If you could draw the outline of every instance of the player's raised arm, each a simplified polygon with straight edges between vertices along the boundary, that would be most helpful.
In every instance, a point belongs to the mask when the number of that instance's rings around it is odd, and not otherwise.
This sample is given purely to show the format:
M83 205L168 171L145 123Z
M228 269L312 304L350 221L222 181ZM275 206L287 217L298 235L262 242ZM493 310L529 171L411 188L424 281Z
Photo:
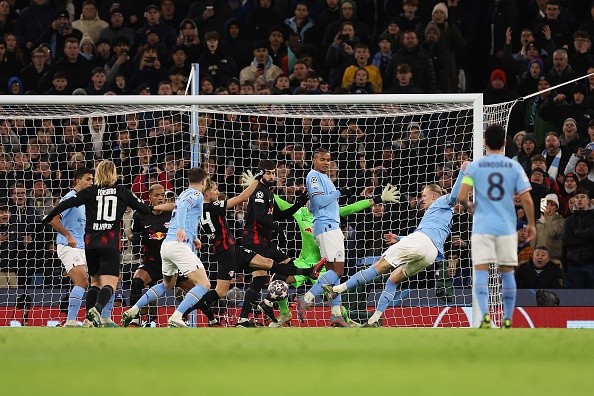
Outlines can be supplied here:
M263 170L260 169L254 174L249 170L243 173L241 178L242 182L242 186L247 186L238 196L228 199L226 208L229 209L247 201L256 189L260 180L264 174Z
M57 215L70 208L79 206L84 204L86 202L80 193L76 196L61 202L45 217L42 219L42 223L50 223L52 219L54 219Z

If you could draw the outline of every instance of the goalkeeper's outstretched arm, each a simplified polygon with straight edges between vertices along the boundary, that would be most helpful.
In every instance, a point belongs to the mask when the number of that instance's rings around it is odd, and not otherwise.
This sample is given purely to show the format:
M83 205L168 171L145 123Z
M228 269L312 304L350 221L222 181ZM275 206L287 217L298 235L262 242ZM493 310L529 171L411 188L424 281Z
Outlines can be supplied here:
M358 201L348 205L342 206L339 209L339 213L341 217L345 217L353 213L356 213L371 207L376 204L387 202L397 203L400 202L400 192L397 187L389 184L383 189L381 194L371 199L367 199Z

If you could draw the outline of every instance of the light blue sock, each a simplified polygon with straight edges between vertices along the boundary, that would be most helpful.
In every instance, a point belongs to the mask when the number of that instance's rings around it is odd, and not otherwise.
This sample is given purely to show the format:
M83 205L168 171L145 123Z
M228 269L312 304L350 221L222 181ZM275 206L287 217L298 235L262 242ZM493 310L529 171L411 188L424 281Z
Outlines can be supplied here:
M515 305L517 288L516 283L514 272L501 273L500 275L502 284L502 295L504 310L504 318L508 318L511 320L513 316Z
M112 312L115 299L115 293L116 292L112 293L111 297L107 304L106 304L102 310L101 315L102 318L111 318L111 314Z
M372 266L358 272L351 277L346 281L346 286L348 290L352 289L358 286L366 284L370 282L379 274L377 270L374 266Z
M308 291L315 296L322 294L322 285L327 284L335 285L339 278L337 274L333 270L329 270L320 276L317 283Z
M197 285L187 292L185 297L179 306L176 311L177 311L183 314L190 308L196 304L202 297L207 292L206 288L200 285Z
M135 305L139 308L141 308L156 300L161 296L165 294L166 290L167 290L164 284L161 282L148 289L146 293L141 297Z
M489 273L486 269L485 271L479 270L475 270L474 284L477 301L481 312L481 321L485 314L489 313L488 302L488 279Z
M376 308L377 311L384 312L394 299L397 288L397 284L393 283L389 278L385 285L384 289L381 294Z
M69 296L69 302L67 316L67 320L76 320L79 311L82 303L83 296L85 292L85 289L79 286L73 286Z

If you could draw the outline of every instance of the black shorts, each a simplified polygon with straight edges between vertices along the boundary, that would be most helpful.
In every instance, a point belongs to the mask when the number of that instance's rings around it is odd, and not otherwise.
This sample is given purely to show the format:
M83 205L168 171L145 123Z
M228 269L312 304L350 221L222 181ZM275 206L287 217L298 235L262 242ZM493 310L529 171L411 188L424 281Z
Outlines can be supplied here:
M227 250L214 256L214 257L217 262L217 279L224 280L231 280L235 275L235 273L241 270L245 270L249 271L249 265L256 253L254 251L235 245L233 245Z
M275 263L279 263L289 259L289 256L278 248L275 243L268 245L252 245L245 247L266 258L272 259Z
M150 288L163 278L162 269L162 265L161 261L146 261L139 265L138 269L141 269L147 272L151 279L149 286Z
M92 276L97 275L109 275L119 277L120 272L121 255L119 249L107 248L92 248L90 249L85 249L85 253L88 270L88 274Z

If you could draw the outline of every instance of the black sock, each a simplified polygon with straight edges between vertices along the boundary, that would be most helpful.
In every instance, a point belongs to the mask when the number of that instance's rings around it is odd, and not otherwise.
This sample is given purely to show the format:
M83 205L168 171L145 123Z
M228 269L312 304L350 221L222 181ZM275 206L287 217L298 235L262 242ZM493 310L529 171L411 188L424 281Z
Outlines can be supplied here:
M130 306L134 306L142 296L142 292L144 288L144 282L142 279L138 278L134 278L132 279L130 296L129 300Z
M299 268L295 267L292 263L282 264L278 263L274 263L269 271L276 274L287 276L297 275L301 275L298 270L302 270Z
M215 289L211 289L195 304L183 313L183 318L186 319L188 314L197 309L199 309L208 317L209 321L215 320L214 313L212 309L211 304L219 300L218 294Z
M85 305L87 312L93 307L95 306L100 288L96 286L90 286L87 291L86 299L85 301Z
M240 315L240 318L248 318L249 314L252 309L253 305L258 299L260 295L260 292L266 283L266 276L262 276L258 277L254 277L250 285L246 291L243 304Z
M114 291L112 287L109 285L105 285L99 292L95 306L96 309L101 313L101 312L104 307L109 301Z

